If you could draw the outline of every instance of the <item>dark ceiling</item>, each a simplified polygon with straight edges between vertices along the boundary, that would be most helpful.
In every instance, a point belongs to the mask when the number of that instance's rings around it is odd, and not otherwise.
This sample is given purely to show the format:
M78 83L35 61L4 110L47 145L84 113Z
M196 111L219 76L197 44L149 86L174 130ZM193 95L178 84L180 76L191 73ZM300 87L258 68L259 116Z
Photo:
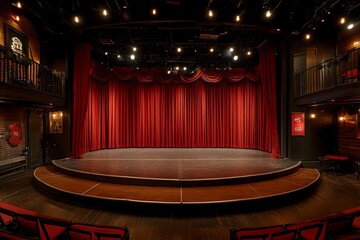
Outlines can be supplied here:
M358 17L360 8L357 0L240 0L100 0L24 0L22 11L40 27L40 31L46 36L60 36L75 37L92 43L94 56L107 65L124 65L133 64L151 66L156 66L176 63L221 65L254 65L257 61L257 48L267 41L299 37L308 31L317 31L328 32L338 28L337 20L340 15L347 15L351 17ZM129 57L133 46L138 47L135 53L136 59L132 62ZM271 18L265 18L265 12L268 8L274 12ZM80 19L79 24L73 21L74 15L78 15ZM214 15L212 19L208 17L208 10L212 10ZM151 15L152 7L157 9L157 15ZM107 9L108 13L106 17L102 15L103 9ZM230 47L234 47L234 53L227 52ZM238 55L239 59L235 63L233 55ZM235 21L236 15L240 15L240 22ZM178 47L182 48L181 54L176 51ZM247 51L252 51L251 56L247 55ZM210 53L210 47L215 50Z

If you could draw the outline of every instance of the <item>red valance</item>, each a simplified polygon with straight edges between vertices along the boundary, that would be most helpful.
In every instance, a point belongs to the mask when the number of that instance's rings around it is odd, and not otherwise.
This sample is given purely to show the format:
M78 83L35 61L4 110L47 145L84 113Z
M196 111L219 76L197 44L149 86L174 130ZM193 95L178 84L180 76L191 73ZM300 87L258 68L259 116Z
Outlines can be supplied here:
M101 66L93 62L93 67L91 77L96 80L101 81L108 81L113 78L126 81L134 79L144 83L147 82L172 83L170 82L189 83L202 79L204 82L215 83L225 80L232 82L237 82L246 79L253 81L259 81L260 77L259 76L258 68L256 67L252 69L240 68L233 68L230 70L225 70L209 69L211 70L198 69L189 73L185 71L179 70L175 73L173 72L169 74L167 73L167 69L163 68L139 68L139 69L127 67L123 67L109 68Z

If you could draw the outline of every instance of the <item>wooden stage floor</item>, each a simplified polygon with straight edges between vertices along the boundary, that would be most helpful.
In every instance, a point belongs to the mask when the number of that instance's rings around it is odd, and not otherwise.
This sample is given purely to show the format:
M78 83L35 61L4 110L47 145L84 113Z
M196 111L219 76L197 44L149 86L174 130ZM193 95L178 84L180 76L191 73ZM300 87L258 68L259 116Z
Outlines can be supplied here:
M279 159L271 159L269 153L256 150L211 148L202 149L194 148L189 149L179 148L154 149L148 148L128 148L97 151L86 153L82 159L65 159L53 161L53 166L41 167L35 170L34 174L39 183L53 190L84 197L121 201L174 204L202 204L245 201L268 198L290 194L309 188L316 183L320 176L318 170L301 168L301 162Z

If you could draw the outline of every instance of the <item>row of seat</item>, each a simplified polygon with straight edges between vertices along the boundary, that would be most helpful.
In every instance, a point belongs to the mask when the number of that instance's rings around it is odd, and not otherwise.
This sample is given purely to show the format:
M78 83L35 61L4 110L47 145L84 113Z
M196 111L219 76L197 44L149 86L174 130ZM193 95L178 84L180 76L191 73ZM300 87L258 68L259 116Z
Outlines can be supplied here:
M360 239L360 207L349 209L337 214L330 215L315 219L292 224L280 225L267 227L246 229L242 228L230 228L230 240L244 240L248 239L257 240L295 240L299 239L310 240L335 239L349 240Z
M99 240L111 240L116 239L125 240L129 240L129 230L125 227L103 226L88 224L73 223L68 220L60 219L41 215L36 212L18 207L2 201L0 201L0 239L13 239L17 240L26 239L37 239L44 240L63 239L86 240L98 239Z

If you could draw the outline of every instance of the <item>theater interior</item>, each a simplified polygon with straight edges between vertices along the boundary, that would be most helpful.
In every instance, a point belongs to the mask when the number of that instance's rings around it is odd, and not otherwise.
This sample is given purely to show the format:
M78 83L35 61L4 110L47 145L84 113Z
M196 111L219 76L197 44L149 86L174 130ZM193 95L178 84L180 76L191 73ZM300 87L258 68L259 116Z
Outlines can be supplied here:
M360 239L360 83L358 73L360 69L360 3L356 0L146 0L0 0L0 239L7 239L228 239Z

